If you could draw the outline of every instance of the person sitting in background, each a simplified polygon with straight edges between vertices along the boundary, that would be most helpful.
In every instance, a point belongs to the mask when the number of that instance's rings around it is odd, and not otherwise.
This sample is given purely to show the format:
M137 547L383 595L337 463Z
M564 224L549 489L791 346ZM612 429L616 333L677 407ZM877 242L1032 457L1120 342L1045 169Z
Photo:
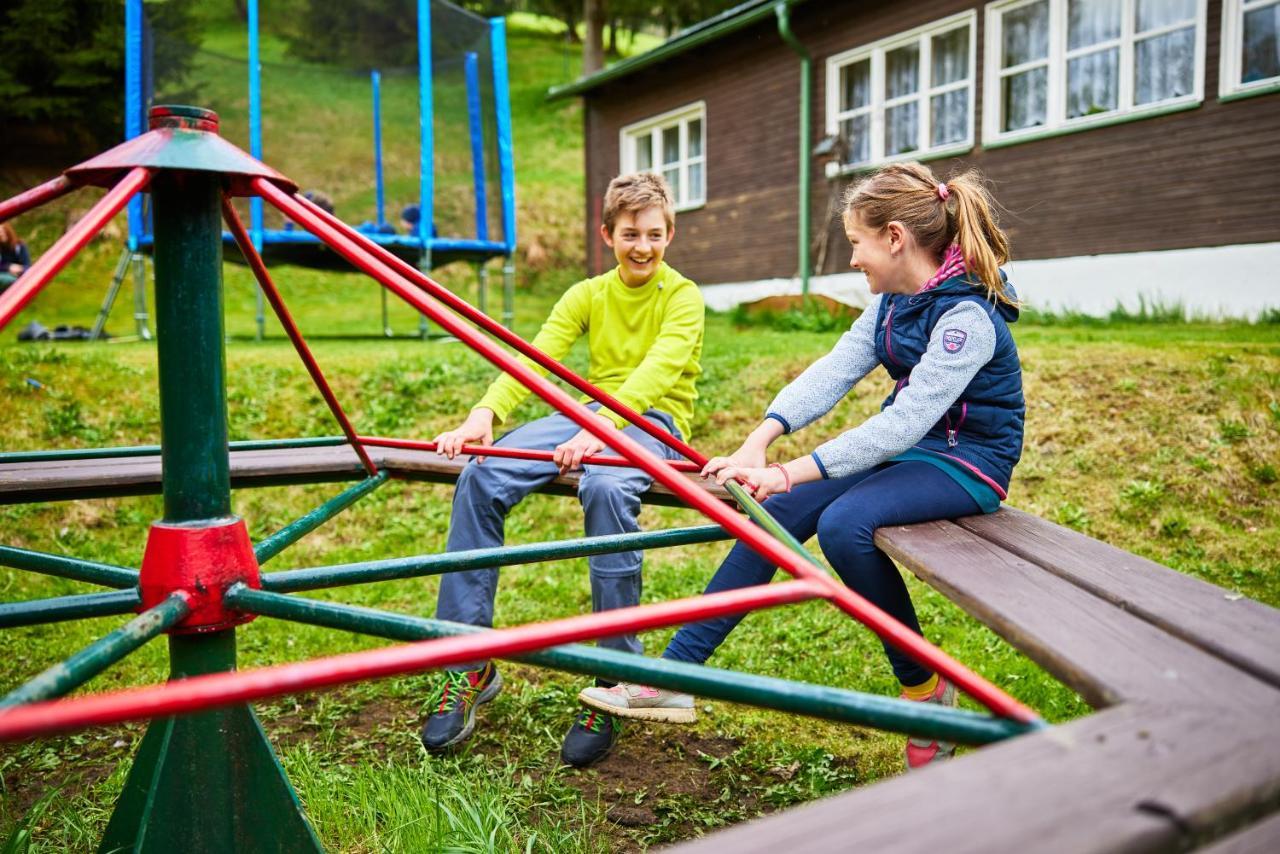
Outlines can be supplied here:
M0 292L6 289L30 267L31 263L29 251L25 243L19 239L11 224L0 224Z

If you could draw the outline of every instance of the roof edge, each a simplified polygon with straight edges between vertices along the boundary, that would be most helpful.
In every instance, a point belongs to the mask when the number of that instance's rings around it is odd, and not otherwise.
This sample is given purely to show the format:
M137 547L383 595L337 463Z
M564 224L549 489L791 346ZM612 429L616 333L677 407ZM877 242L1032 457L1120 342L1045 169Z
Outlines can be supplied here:
M758 22L774 14L774 10L778 5L795 6L805 0L752 0L698 23L680 32L654 49L611 65L587 77L582 77L572 82L552 87L546 95L546 100L554 100L583 94L602 85L624 77Z

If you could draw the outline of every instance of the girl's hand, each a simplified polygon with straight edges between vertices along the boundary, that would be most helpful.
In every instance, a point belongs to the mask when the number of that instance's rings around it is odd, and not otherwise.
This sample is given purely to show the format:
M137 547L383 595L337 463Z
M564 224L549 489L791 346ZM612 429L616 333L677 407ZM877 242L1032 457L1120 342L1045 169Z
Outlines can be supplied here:
M765 450L756 448L748 444L745 444L731 455L715 457L708 461L700 473L702 477L707 478L715 474L727 466L742 468L763 468L766 464Z
M758 501L762 501L772 494L787 492L789 486L786 475L776 467L752 467L725 465L717 470L715 474L716 481L720 486L732 478L741 481L750 489L754 498Z

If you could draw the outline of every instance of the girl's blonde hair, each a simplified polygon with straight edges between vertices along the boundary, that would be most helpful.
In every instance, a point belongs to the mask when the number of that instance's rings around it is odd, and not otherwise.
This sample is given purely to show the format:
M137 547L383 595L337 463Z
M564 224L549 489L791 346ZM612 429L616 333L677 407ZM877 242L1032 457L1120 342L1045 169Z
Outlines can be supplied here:
M881 230L891 221L901 222L912 234L921 247L941 260L952 243L959 244L967 268L985 284L989 300L1016 304L1001 278L998 266L1009 261L1009 241L998 225L994 202L980 173L971 169L941 184L928 167L914 161L887 166L846 190L843 202L843 216L847 221L856 214L858 222L870 229Z

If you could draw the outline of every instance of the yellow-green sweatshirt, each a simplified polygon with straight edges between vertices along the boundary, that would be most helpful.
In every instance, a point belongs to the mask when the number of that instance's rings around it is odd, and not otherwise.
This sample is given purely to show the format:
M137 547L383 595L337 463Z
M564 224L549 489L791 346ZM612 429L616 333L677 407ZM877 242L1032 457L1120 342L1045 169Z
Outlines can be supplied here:
M669 413L682 436L688 438L696 392L695 381L701 372L700 359L704 329L704 303L696 285L663 262L650 280L639 287L627 287L616 270L575 284L560 299L531 343L554 359L562 360L579 337L587 333L589 354L588 381L641 413L652 408ZM511 376L504 374L494 381L476 406L490 408L500 423L531 393ZM611 411L601 410L621 428L628 422ZM544 376L547 372L521 356L521 361Z

